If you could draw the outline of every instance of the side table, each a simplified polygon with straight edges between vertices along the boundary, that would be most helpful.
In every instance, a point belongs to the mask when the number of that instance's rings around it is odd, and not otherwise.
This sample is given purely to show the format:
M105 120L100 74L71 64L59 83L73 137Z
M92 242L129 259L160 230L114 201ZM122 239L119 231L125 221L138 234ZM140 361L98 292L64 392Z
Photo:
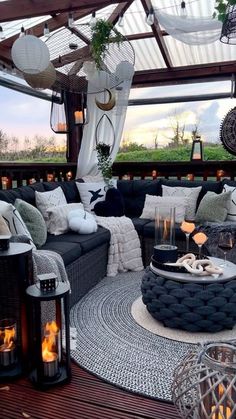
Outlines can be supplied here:
M236 277L236 265L228 261L227 268L223 275L217 277L209 276L204 277L188 274L168 272L154 268L151 264L144 274L141 285L142 299L150 314L156 319L160 321L167 327L182 329L191 332L217 332L226 329L232 329L236 322L236 282L234 278ZM215 260L217 258L210 258Z

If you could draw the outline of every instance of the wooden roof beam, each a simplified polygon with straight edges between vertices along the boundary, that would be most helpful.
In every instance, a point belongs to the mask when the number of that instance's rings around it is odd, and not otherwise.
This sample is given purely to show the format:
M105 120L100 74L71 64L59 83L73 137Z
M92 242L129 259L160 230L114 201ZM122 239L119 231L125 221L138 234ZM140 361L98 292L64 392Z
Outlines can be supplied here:
M162 35L162 31L157 20L155 16L154 17L154 23L151 27L155 38L158 45L164 61L167 67L168 68L174 67L173 66L172 61L168 50L165 43ZM150 0L141 0L142 5L146 14L148 14L149 10L153 7Z

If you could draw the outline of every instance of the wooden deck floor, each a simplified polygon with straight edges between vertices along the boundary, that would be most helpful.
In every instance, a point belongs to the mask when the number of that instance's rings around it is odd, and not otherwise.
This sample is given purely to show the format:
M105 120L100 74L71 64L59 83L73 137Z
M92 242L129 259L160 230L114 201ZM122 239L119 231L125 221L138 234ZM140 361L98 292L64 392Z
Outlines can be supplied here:
M72 379L71 383L56 387L47 392L37 391L25 377L10 383L0 383L0 419L18 419L22 418L43 419L179 419L180 417L174 406L170 403L157 401L134 394L117 388L93 376L74 364L72 366ZM9 385L9 389L4 388Z

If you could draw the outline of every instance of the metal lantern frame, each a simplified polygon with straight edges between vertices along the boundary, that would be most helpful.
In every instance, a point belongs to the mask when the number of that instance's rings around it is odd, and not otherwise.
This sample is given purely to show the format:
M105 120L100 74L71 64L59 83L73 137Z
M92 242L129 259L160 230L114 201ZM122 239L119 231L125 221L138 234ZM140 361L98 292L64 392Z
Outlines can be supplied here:
M195 160L202 161L203 159L203 147L202 142L200 138L201 137L195 137L197 138L193 140L192 144L191 155L190 160L193 161L197 161Z
M59 282L56 287L57 288L45 292L36 284L32 285L27 288L26 293L31 303L33 318L30 329L31 329L31 341L34 345L34 350L31 352L34 353L34 358L32 361L32 367L30 375L30 378L34 385L40 389L46 389L58 384L70 381L71 376L70 343L69 310L69 296L70 286L66 283ZM57 371L49 376L45 375L45 365L48 369L50 366L50 362L43 361L42 349L43 333L43 326L48 318L49 312L52 316L52 312L60 333L59 335L58 350L58 366Z

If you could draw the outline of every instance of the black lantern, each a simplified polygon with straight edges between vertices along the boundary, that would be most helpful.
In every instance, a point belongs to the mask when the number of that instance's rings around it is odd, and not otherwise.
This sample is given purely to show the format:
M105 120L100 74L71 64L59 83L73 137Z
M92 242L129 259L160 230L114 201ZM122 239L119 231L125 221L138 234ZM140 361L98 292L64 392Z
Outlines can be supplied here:
M193 140L192 144L191 157L191 161L196 160L203 160L203 149L202 144L201 137L195 136L197 137Z
M86 105L85 101L85 97L83 93L80 94L82 95L76 95L78 99L77 98L78 104L76 109L74 112L74 124L77 125L86 125L88 122L88 114Z
M70 354L69 319L69 284L60 282L55 285L55 275L51 274L52 278L47 277L35 284L27 288L26 292L31 301L33 316L31 327L32 338L31 342L34 346L32 364L32 370L30 378L37 388L46 389L57 384L69 381L71 377ZM49 281L47 285L45 281Z
M28 341L27 312L25 298L25 290L31 281L32 269L32 248L29 244L19 243L9 243L6 247L2 246L0 252L0 379L2 380L14 378L27 371L28 366Z
M63 90L60 94L57 92L53 94L52 99L51 109L50 120L50 124L51 128L55 133L64 134L69 132L69 128L66 113L64 100L64 96L65 94Z
M222 30L220 38L221 43L232 44L236 44L236 5L230 5L230 3L228 3L226 10L226 16L222 26Z

